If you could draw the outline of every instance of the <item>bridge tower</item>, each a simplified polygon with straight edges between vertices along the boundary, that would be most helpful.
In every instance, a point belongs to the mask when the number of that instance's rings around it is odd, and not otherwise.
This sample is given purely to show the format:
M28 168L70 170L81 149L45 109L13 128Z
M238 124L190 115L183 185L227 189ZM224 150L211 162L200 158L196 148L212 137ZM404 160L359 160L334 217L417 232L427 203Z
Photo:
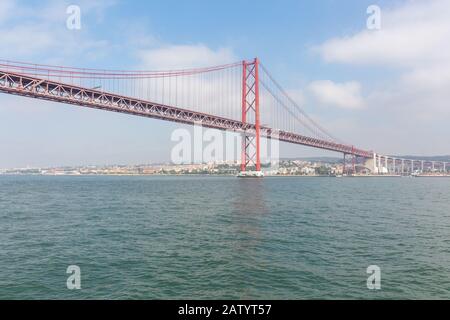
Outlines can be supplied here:
M255 175L260 176L261 172L260 149L260 116L259 81L259 61L257 57L252 61L242 61L242 122L245 124L254 125L254 129L244 129L242 143L241 166L241 173L245 173L248 166L254 166L256 171Z

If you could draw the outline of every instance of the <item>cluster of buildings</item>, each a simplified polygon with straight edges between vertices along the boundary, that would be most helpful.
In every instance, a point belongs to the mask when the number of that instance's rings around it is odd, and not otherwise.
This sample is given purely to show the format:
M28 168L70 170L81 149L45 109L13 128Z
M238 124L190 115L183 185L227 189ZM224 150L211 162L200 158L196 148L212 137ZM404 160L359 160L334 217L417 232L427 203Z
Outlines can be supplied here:
M339 175L343 173L343 166L341 163L320 161L293 160L283 160L279 162L279 167L270 174L277 175L284 175L319 176L328 176Z
M240 169L240 163L236 162L213 162L215 163L195 164L183 164L179 165L171 164L129 165L78 166L74 167L34 168L0 169L0 174L7 175L49 175L53 176L64 175L161 175L191 175L195 174L216 175L236 175ZM275 166L263 166L266 175L300 175L309 176L342 174L342 164L299 160L282 160Z

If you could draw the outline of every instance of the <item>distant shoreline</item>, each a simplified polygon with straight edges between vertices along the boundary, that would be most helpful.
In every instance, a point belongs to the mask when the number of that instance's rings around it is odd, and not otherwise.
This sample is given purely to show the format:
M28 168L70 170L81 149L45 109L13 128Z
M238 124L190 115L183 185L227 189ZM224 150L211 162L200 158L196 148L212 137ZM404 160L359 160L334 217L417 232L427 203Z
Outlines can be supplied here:
M0 174L0 177L4 176L7 177L17 177L21 176L26 177L96 177L167 177L236 177L236 174L57 174L53 175L49 174ZM361 175L349 176L321 175L267 175L263 178L268 178L281 177L286 178L290 177L294 178L450 178L450 175L420 175L412 176L390 175Z

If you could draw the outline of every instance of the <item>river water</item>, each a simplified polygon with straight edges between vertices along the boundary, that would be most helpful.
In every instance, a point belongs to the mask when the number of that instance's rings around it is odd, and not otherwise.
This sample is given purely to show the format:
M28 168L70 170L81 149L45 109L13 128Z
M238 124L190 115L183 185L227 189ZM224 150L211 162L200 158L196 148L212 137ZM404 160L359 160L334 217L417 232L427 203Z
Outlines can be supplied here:
M0 299L312 299L450 299L450 178L342 178L282 177L258 179L240 179L232 177L183 176L179 177L105 177L97 176L63 177L25 176L0 176ZM67 267L77 265L81 272L81 290L67 290ZM381 290L367 289L367 268L372 264L381 269Z

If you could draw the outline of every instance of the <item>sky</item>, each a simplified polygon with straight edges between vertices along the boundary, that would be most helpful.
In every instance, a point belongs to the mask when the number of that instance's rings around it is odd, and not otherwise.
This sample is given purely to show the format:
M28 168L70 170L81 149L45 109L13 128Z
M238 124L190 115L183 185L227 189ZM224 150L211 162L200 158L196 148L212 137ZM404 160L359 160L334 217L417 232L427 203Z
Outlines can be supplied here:
M450 116L450 0L390 0L246 1L160 0L144 1L104 0L62 1L0 0L0 59L90 68L121 69L160 69L214 65L258 57L307 113L335 136L360 148L395 155L449 155ZM170 133L181 126L173 123L0 94L0 168L98 164L137 164L169 161L173 144ZM336 156L336 154L298 146L281 146L282 157L302 157L320 155ZM81 10L81 30L71 30L66 27L68 5L78 5ZM367 7L377 5L381 10L380 30L368 30L367 25Z

